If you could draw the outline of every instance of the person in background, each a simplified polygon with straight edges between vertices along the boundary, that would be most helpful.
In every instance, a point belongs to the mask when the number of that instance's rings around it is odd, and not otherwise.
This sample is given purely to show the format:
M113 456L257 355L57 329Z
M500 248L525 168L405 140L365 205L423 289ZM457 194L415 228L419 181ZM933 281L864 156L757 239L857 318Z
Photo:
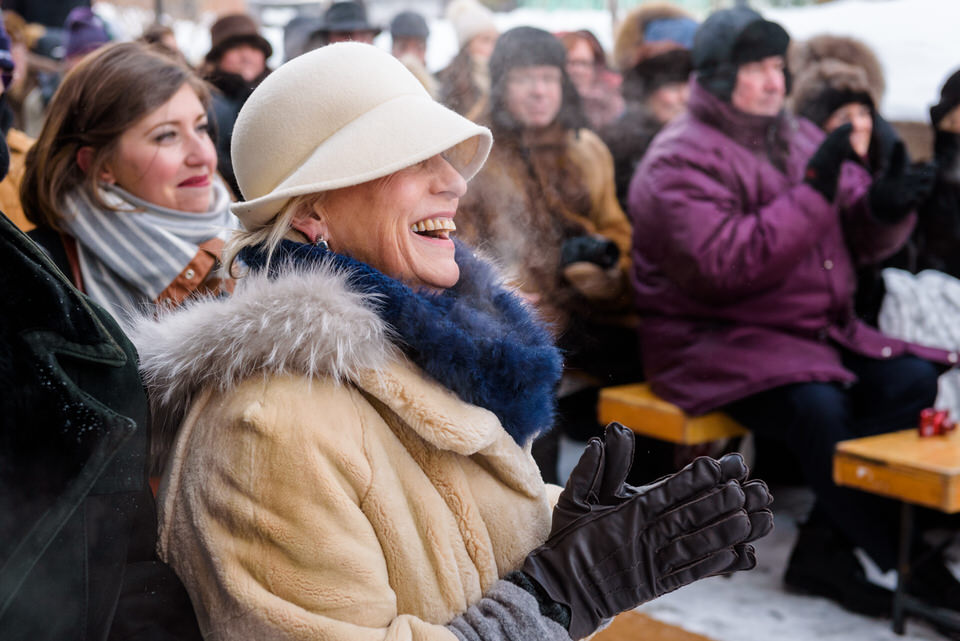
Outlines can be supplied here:
M806 113L800 113L828 132L849 121L853 129L851 143L870 173L876 177L888 170L887 164L893 160L903 167L909 177L929 184L933 177L933 168L924 165L912 166L907 151L896 130L879 112L885 89L883 69L875 53L867 44L855 38L825 34L792 44L788 52L788 67L795 81L792 93L801 95L793 100L794 110L805 109ZM882 271L887 267L906 268L915 263L916 248L911 238L896 254L875 263L858 266L857 275L858 285L854 304L857 315L866 322L876 327L880 308L886 292ZM830 113L825 115L821 111L831 107ZM837 100L848 100L844 105Z
M490 90L490 82L488 62L499 33L490 10L475 0L453 0L447 5L446 16L453 26L457 36L459 51L447 67L436 74L440 86L439 101L460 114L476 119L486 106L486 98Z
M720 409L755 433L787 443L817 499L809 520L801 526L784 578L788 586L829 598L852 610L876 616L890 615L891 593L869 582L853 550L861 547L883 571L896 565L897 507L890 501L834 485L831 462L837 441L915 426L920 411L933 403L939 374L957 360L957 354L904 342L881 334L854 316L855 265L882 259L902 246L913 228L916 208L926 194L895 163L874 179L860 164L850 145L851 126L841 127L828 136L810 122L785 113L787 32L749 8L716 11L698 28L691 53L695 72L687 112L669 123L652 142L631 183L628 200L633 227L633 285L643 320L640 326L644 368L654 393L693 415ZM913 569L906 589L923 600L958 609L960 589L938 553Z
M64 48L63 70L65 74L88 54L107 44L111 40L105 22L88 7L80 6L71 10L64 24L64 31L65 35Z
M604 144L586 125L578 95L566 71L566 49L553 34L531 27L519 27L502 34L490 59L491 93L488 108L480 121L489 125L497 142L488 161L461 202L461 215L457 218L458 236L498 262L551 326L566 355L566 368L561 390L559 428L535 443L535 453L546 480L556 479L555 447L560 430L585 441L600 430L595 417L597 387L628 379L638 372L635 330L627 278L630 226L615 197L612 159Z
M200 76L214 87L212 109L216 134L215 138L219 172L227 183L234 196L239 196L238 189L232 166L231 149L232 130L238 113L251 92L271 72L266 60L273 54L272 45L261 35L253 18L246 14L230 14L219 18L211 27L211 47L200 70Z
M427 71L426 62L427 42L429 35L429 29L426 21L421 14L413 11L403 11L395 16L391 22L390 29L392 43L391 48L392 54L403 63L424 86L432 97L437 97L439 89L436 79Z
M692 68L690 53L697 22L679 7L664 3L649 3L632 10L620 24L615 36L614 59L623 76L621 92L625 101L625 109L618 119L600 131L601 136L614 157L617 197L622 206L626 207L628 187L636 169L653 138L663 126L685 110L689 94L689 78Z
M34 140L14 127L14 113L9 103L8 90L13 84L16 71L17 58L13 55L11 39L7 33L3 18L0 18L0 84L0 130L6 143L3 153L4 158L3 175L0 185L0 211L5 212L9 219L23 231L27 231L33 227L25 218L20 201L19 189L24 171L24 158L27 151Z
M6 89L5 94L14 114L13 127L24 132L29 136L38 134L43 122L45 102L56 87L56 82L48 79L57 77L60 69L59 62L31 50L44 33L44 27L37 24L27 24L19 14L11 11L3 11L5 26L11 40L11 54L15 66L11 85Z
M365 5L351 0L341 0L330 5L323 17L322 21L309 40L310 42L326 44L349 41L372 44L374 39L380 32L381 28L372 24L368 20Z
M763 482L750 481L740 456L702 460L654 485L634 488L623 483L633 452L632 432L615 423L589 445L555 507L529 453L529 440L550 422L560 358L545 329L488 264L449 237L468 180L481 167L492 143L490 132L434 102L402 64L385 51L360 43L336 43L305 54L278 68L250 97L236 126L237 175L247 199L233 206L244 227L224 255L241 275L235 296L203 301L159 318L143 317L133 332L155 410L153 418L171 444L159 495L159 550L185 583L208 637L240 641L266 639L473 641L567 641L591 635L607 617L707 575L750 569L757 562L750 542L771 530L770 495Z
M26 22L39 24L48 27L59 29L64 25L70 12L77 7L90 7L92 0L2 0L2 9L17 12Z
M425 67L426 63L427 42L430 32L426 21L422 15L414 11L404 11L397 14L390 23L391 45L391 51L394 56L402 61L407 57L412 57Z
M222 279L218 266L224 238L236 225L229 211L229 192L216 175L216 153L208 132L207 109L210 95L203 81L168 56L139 43L118 43L98 50L67 74L51 105L49 117L35 145L28 152L20 196L27 218L37 226L30 236L44 248L78 288L121 320L155 306L174 307L193 294L215 294L230 290L231 283Z
M144 43L152 46L172 56L179 62L185 66L190 66L177 43L174 31L170 26L158 23L154 23L146 28L137 40Z
M596 37L588 29L557 34L567 51L567 72L578 91L586 118L591 129L597 132L621 115L624 106L620 92L621 76L608 68L605 52Z

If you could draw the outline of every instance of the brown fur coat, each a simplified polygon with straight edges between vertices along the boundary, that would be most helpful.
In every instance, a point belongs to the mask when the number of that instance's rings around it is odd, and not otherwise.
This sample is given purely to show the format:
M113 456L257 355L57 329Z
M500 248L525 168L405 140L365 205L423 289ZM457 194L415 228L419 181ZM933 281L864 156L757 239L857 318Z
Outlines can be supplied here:
M593 132L584 129L574 132L555 126L536 134L499 135L484 169L474 178L461 202L457 218L458 236L498 262L520 289L534 299L541 313L559 333L566 327L572 314L613 313L629 306L626 276L631 232L626 216L617 201L613 177L613 161L609 150ZM561 268L561 247L564 240L588 234L600 234L615 242L621 250L617 291L609 296L587 297L565 280Z

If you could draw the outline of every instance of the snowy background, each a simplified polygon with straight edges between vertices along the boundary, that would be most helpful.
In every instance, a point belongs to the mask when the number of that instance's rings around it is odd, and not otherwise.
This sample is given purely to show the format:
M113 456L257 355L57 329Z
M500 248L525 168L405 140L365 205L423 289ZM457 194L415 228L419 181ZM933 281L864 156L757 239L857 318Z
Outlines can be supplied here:
M960 66L960 0L837 0L824 4L794 8L773 8L762 10L767 17L782 24L796 40L823 33L856 36L872 47L882 62L886 74L887 90L881 110L888 119L928 121L928 106L937 102L940 87L948 75ZM587 28L594 32L608 50L612 48L613 30L609 13L605 11L519 9L512 12L496 14L495 21L502 30L521 25L533 25L552 31ZM205 14L199 22L178 21L173 25L181 48L192 62L200 61L209 47L209 26L217 16ZM441 18L429 18L431 34L428 44L428 67L434 71L444 67L457 51L456 37L450 24ZM153 19L152 12L134 9L121 10L107 2L96 4L96 11L111 23L120 37L134 38ZM277 52L271 62L274 67L282 62L282 27L296 12L289 8L263 8L261 12L265 33ZM375 43L389 50L390 36L383 32ZM372 10L372 18L385 25L394 11L380 17ZM401 9L425 0L389 4Z

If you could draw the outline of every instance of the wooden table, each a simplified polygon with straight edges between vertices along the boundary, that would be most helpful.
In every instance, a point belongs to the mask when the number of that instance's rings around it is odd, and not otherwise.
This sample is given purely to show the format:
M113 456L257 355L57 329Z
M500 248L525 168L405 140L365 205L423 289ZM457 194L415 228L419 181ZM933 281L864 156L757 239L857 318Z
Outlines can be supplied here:
M920 437L916 429L912 429L840 442L837 446L834 458L834 480L837 484L892 498L901 501L900 543L897 586L894 597L893 626L896 633L903 634L905 613L914 612L943 625L960 630L960 613L932 607L906 594L904 589L910 570L910 544L913 526L912 505L919 505L950 513L960 512L960 430L942 436Z

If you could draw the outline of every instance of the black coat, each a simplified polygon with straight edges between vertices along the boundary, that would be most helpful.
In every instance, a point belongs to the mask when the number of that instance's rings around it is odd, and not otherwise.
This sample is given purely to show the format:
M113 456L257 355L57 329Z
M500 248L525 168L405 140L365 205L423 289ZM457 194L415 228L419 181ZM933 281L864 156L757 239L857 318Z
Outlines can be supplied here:
M109 314L74 289L49 259L4 216L0 215L0 426L0 636L6 641L60 639L200 639L199 632L187 594L173 572L156 558L156 513L145 470L148 443L147 402L138 372L136 352Z

